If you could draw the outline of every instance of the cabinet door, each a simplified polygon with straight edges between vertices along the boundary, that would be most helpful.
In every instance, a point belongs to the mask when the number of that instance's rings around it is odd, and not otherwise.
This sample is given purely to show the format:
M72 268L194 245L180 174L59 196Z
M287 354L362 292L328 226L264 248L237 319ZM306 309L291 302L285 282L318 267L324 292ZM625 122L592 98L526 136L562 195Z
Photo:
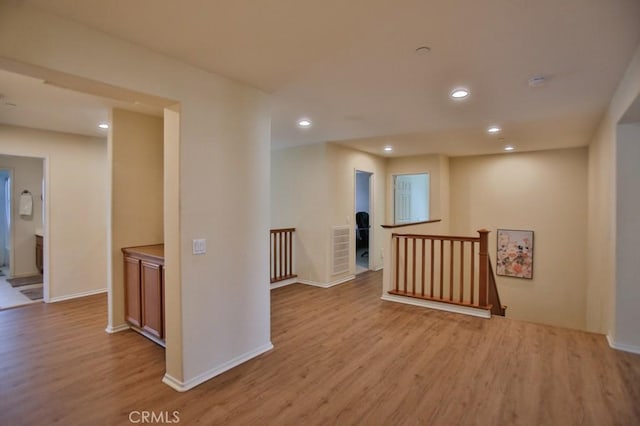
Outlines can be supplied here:
M146 331L157 337L162 339L164 337L163 316L162 283L162 266L144 261L143 261L141 263L142 295L143 300L142 307L142 328Z
M42 237L38 236L36 236L36 266L41 275L43 272L43 241Z
M131 257L125 256L124 259L124 274L125 296L125 317L126 321L135 326L140 327L141 323L141 293L140 270L140 260Z

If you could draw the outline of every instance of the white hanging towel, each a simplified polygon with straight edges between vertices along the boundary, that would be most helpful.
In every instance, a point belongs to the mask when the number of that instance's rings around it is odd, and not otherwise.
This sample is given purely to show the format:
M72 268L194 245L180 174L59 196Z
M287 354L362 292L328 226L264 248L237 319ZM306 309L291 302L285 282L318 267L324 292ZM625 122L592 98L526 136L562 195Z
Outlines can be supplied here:
M33 201L31 193L27 192L23 192L20 197L19 208L19 214L22 216L31 216L33 208Z

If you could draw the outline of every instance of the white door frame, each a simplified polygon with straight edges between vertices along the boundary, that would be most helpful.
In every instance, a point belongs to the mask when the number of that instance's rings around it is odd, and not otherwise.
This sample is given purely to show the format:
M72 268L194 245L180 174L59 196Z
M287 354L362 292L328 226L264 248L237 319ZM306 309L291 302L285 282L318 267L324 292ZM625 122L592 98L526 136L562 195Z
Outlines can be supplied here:
M369 242L368 271L373 269L372 261L373 245L374 237L371 231L373 229L375 205L374 204L374 179L375 173L364 169L354 168L354 183L353 200L352 213L355 221L356 206L357 198L357 173L361 172L369 174ZM357 251L354 244L353 270L355 271L357 261L356 256Z
M14 170L11 168L0 168L0 170L8 172L9 176L10 184L9 192L10 191L9 197L10 201L10 211L11 213L9 231L9 255L10 259L9 266L9 272L8 277L11 277L14 270L15 249L14 236L14 219L13 215L14 199Z

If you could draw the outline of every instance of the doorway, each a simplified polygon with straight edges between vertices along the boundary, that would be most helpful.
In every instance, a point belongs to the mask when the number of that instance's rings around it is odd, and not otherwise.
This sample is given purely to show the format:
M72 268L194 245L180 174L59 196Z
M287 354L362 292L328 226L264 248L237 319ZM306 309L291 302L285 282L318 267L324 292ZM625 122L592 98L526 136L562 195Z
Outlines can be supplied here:
M0 159L0 310L43 301L45 292L44 275L44 224L46 217L44 197L45 169L45 159L38 157L18 156L1 154Z
M371 217L373 211L371 203L371 193L372 185L371 185L373 173L359 170L355 170L355 225L355 273L358 274L370 270L370 259L371 235L370 231Z
M11 216L11 200L12 174L10 169L0 169L0 276L11 276L11 227L12 223Z

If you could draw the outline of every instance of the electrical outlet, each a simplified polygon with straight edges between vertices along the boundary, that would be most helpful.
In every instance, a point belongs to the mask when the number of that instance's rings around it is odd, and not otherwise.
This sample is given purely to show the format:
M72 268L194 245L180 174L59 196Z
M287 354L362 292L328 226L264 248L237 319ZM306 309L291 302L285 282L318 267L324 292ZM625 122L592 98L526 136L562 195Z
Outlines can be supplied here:
M193 239L192 242L193 254L196 255L201 254L205 254L206 252L206 239Z

